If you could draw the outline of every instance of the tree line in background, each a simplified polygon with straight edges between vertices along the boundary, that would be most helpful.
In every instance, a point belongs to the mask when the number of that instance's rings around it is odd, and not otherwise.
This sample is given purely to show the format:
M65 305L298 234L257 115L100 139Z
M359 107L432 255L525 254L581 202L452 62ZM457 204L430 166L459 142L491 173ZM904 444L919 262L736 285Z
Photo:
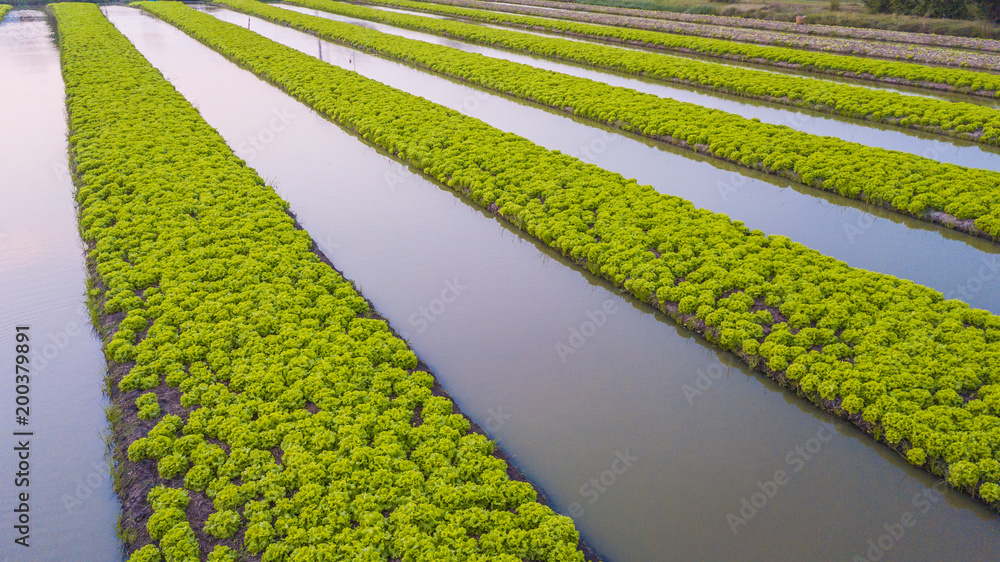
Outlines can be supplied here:
M862 0L863 4L874 13L889 13L942 18L961 19L980 18L995 22L1000 21L1000 0Z

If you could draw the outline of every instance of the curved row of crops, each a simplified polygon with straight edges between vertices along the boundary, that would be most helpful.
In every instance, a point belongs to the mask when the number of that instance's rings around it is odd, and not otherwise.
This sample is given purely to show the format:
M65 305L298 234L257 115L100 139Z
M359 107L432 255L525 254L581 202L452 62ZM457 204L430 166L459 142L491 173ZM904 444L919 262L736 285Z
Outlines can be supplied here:
M1000 508L1000 317L944 297L935 290L889 276L855 269L780 236L766 236L729 219L558 152L548 150L462 114L364 78L176 2L138 2L137 6L176 26L243 67L283 89L337 123L510 222L599 275L666 312L827 409L844 416L905 454L911 463L947 476L951 483Z
M566 2L543 0L504 0L504 3L568 10L627 15L631 16L692 22L715 25L773 30L810 35L853 38L877 41L884 41L1000 52L1000 41L980 38L869 28L819 24L799 24L789 21L761 19L744 17L634 9L576 2ZM458 5L462 0L429 0L437 3ZM491 3L496 4L493 9L501 10L503 6L499 3Z
M111 366L120 376L117 400L127 401L141 436L130 443L120 472L145 476L136 489L146 491L152 514L126 523L145 526L132 561L235 561L238 555L260 556L262 561L335 559L358 561L524 560L583 560L573 522L538 503L531 484L509 480L506 463L492 455L493 447L446 398L432 393L434 377L416 368L419 360L373 311L352 286L313 253L310 236L296 228L284 202L240 159L186 101L91 4L55 4L67 97L82 236L92 245L88 255L99 279L103 321L118 324L105 349Z
M649 78L789 106L941 134L993 145L1000 145L1000 110L970 103L954 102L780 74L640 51L635 51L604 45L552 38L454 21L403 14L327 0L288 0L292 4L447 37L467 42ZM222 0L221 4L236 5Z
M517 63L386 34L354 25L276 8L253 0L218 0L223 5L314 33L344 45L396 59L497 92L515 96L655 139L663 140L698 152L854 198L876 202L897 211L929 220L939 219L938 211L957 218L956 227L993 239L1000 238L1000 173L957 166L910 154L861 145L831 137L822 137L708 108Z
M771 46L765 46L739 42L577 22L494 12L406 0L367 0L364 3L459 17L495 25L526 28L589 38L613 41L663 50L697 54L745 62L751 62L785 68L797 68L813 72L847 77L990 97L1000 96L1000 76L969 70L935 67L896 61L888 61Z
M0 21L6 14L6 13L12 9L12 5L8 5L0 4Z
M851 38L817 36L767 29L653 18L605 12L599 13L561 8L546 9L529 5L514 5L478 0L431 0L436 4L564 20L569 21L742 42L763 45L777 46L880 59L909 61L943 66L980 69L993 71L1000 70L1000 54L986 52L976 52L910 44L880 42Z

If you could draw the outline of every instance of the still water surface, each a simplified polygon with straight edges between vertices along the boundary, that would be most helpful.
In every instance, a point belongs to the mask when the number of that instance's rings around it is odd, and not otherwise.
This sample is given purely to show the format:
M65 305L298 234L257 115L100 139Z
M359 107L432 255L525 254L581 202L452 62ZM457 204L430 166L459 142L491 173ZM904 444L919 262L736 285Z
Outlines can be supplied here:
M287 201L322 249L409 340L461 406L514 456L515 463L547 492L555 509L573 516L587 540L613 562L675 559L734 560L852 559L907 513L915 522L882 558L888 560L979 559L1000 557L997 517L959 493L932 494L935 480L846 425L738 366L730 355L715 350L645 307L631 302L423 178L168 25L126 7L105 8L111 19ZM758 482L773 493L733 531L726 515L740 516L743 500L760 502ZM450 284L460 295L442 308L436 304ZM351 59L361 70L382 64ZM778 470L785 473L781 484L769 487ZM575 351L559 354L558 343ZM684 393L701 384L700 394Z
M517 134L548 148L570 154L655 187L662 192L683 197L702 207L726 214L764 232L783 235L858 267L895 275L934 287L950 298L960 298L977 307L1000 313L1000 298L978 279L984 264L998 265L1000 246L854 201L704 158L691 158L695 154L646 139L615 133L558 113L487 93L429 73L320 40L308 34L231 11L203 7L221 19L244 26L249 24L255 32L311 55L482 120L502 130Z
M670 85L655 81L505 51L359 19L337 15L281 3L281 8L302 13L355 24L384 33L444 46L596 81L645 93L711 108L777 125L782 125L811 134L835 137L860 144L904 152L969 167L1000 170L1000 149L937 135L933 135L815 112L799 110L761 103L743 98Z
M0 26L0 264L0 470L0 560L16 562L85 560L98 562L120 560L121 554L115 532L119 504L112 490L102 434L107 430L102 390L105 365L100 344L93 331L84 304L86 274L82 244L78 235L72 184L68 170L64 92L54 34L42 11L16 10L7 14ZM28 425L15 423L15 336L17 326L29 326L30 343ZM15 528L15 494L28 493L28 548L13 543L20 534ZM22 454L28 455L27 486L14 486L14 480ZM28 451L14 449L26 438ZM13 436L14 431L33 433L29 436Z
M735 67L748 67L765 72L785 74L813 79L820 79L848 84L872 89L891 91L909 95L928 97L952 101L960 101L992 107L1000 107L1000 100L978 96L972 96L948 92L940 92L928 89L895 85L827 74L820 74L798 69L781 68L771 65L748 62L737 62L726 59L691 53L672 52L653 47L627 46L615 41L594 37L574 36L548 31L530 30L511 25L507 26L489 24L455 16L445 16L421 11L390 8L384 6L372 5L367 7L411 15L453 20L498 29L511 30L541 36L558 38L591 43L611 45L620 48L657 53L666 56L694 59ZM531 16L556 21L564 21L557 18L547 18L543 16Z

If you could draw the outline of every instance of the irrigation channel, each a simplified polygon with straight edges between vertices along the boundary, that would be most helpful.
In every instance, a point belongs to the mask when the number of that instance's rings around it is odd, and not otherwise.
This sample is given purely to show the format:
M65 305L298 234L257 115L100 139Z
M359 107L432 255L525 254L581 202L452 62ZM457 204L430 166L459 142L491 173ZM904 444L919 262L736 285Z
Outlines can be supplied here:
M842 76L824 75L820 79L816 74L790 68L776 67L749 61L741 63L694 53L670 53L669 55L658 49L633 45L626 45L613 41L567 35L558 33L507 27L458 18L447 18L441 15L424 12L406 12L402 10L391 10L385 6L369 6L371 7L389 11L442 19L450 19L501 30L513 30L543 37L549 37L581 42L608 45L628 50L657 53L666 56L674 56L704 61L724 66L750 68L763 72L831 81L877 90L890 91L906 95L927 97L952 101L959 101L991 107L1000 107L1000 101L979 96L970 96L954 93L936 91L901 85L891 85Z
M858 267L884 272L937 288L949 297L960 298L977 307L1000 313L1000 300L988 289L988 279L980 280L980 269L989 264L996 269L1000 255L998 245L831 194L791 184L763 174L743 175L748 171L710 159L692 159L693 153L637 137L632 138L577 121L564 114L537 108L500 97L400 64L354 51L288 28L227 10L203 7L221 19L245 26L249 22L253 31L327 61L350 68L366 76L479 118L494 126L525 137L548 148L571 154L688 200L768 233L781 234Z
M815 73L798 69L777 67L748 61L739 63L725 59L692 53L669 52L653 47L626 45L610 39L569 35L556 32L486 23L458 16L449 16L435 13L359 3L362 6L409 15L454 20L490 28L583 42L608 45L631 50L659 53L671 56L699 60L727 66L750 68L767 72L836 82L878 90L891 91L904 94L954 101L959 101L992 107L1000 107L1000 100L976 96L969 96L956 93L942 92L900 85L893 85L848 77L823 74L820 79ZM468 8L496 14L513 15L499 10L484 10L477 8ZM536 18L555 21L566 21L565 19L540 16L530 16Z
M78 235L72 183L68 168L64 90L53 30L40 10L14 10L0 23L0 199L0 296L0 360L2 364L0 417L2 481L0 498L0 561L68 560L107 561L121 559L120 548L115 532L119 505L112 489L102 436L106 426L103 394L104 358L85 305L86 273L82 244ZM17 345L27 344L29 362L20 366L27 379L16 380ZM28 342L17 341L17 334L27 334ZM27 547L14 541L27 535ZM19 400L27 410L15 411ZM18 415L26 419L27 425L18 424Z
M996 170L1000 170L1000 149L933 135L902 130L875 124L836 118L825 114L771 106L731 96L711 95L692 89L675 87L572 65L485 47L428 34L281 3L279 7L297 12L360 25L381 32L476 53L604 83L720 110L769 123L788 126L794 129L821 136L831 136L867 145L910 153L964 166Z
M547 493L554 509L573 516L586 539L611 561L678 559L800 559L862 556L891 529L905 529L888 548L894 560L1000 557L997 516L965 496L935 485L936 480L861 433L741 367L736 362L643 306L628 300L439 187L367 145L170 26L128 7L105 7L111 20L263 177L269 179L325 253L345 272L431 367L459 405L512 455L516 464ZM550 142L579 144L607 133L400 67L333 47L288 29L272 31L291 44L305 38L329 60L387 80L394 77L414 90L433 89L451 105L474 98L477 118L503 121L512 129L551 133ZM714 168L697 162L685 169L681 158L650 148L631 162L669 161L671 183L711 182ZM907 258L928 268L949 269L941 253ZM598 163L611 165L616 148L634 141L610 140ZM936 231L913 230L905 238L945 239ZM264 23L250 19L251 30L266 32ZM853 251L864 253L867 246L859 239ZM739 193L758 191L751 181Z

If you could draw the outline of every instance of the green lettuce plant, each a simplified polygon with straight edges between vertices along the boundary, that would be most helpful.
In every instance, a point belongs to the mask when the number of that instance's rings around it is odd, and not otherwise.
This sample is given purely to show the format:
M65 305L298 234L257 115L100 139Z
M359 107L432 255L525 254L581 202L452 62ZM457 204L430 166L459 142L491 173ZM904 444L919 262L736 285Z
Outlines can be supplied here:
M533 487L508 479L505 462L497 459L448 399L433 396L434 376L416 369L418 358L382 321L371 318L370 306L346 280L312 253L313 241L293 223L287 204L232 152L221 137L90 3L53 4L62 58L81 231L103 287L104 312L125 314L116 350L108 348L109 362L128 359L118 388L124 392L169 384L182 395L169 409L149 432L129 444L127 462L156 466L162 480L184 476L184 488L156 485L146 498L154 513L142 524L155 544L132 553L132 560L233 560L236 554L260 555L263 561L333 559L438 561L460 551L467 560L583 561L574 522L537 503ZM185 514L192 497L203 492L216 508L203 529L193 529ZM198 544L200 533L242 537L243 553ZM493 520L483 528L483 513Z
M641 278L649 302L823 407L843 415L902 453L919 448L926 452L924 467L944 476L955 466L955 483L974 495L991 476L980 470L980 461L1000 459L1000 319L926 287L894 277L852 268L781 236L771 236L677 198L496 129L477 120L341 69L175 2L145 2L138 5L280 87L346 129L512 223L598 275L630 291ZM352 387L343 364L327 363L329 380L345 391L311 396L314 404L337 404L326 416L308 419L336 432L333 437L321 431L278 431L286 419L272 402L263 401L247 416L247 402L194 410L187 430L222 436L245 450L233 450L219 473L252 477L236 489L218 488L216 509L269 495L281 512L254 517L279 535L291 527L284 510L330 489L347 491L360 484L348 467L377 455L395 468L380 478L394 479L399 490L412 489L425 474L426 491L451 480L458 451L477 449L476 439L463 433L468 426L429 393L429 376L376 365L371 359L353 366L373 388L394 388L395 397ZM390 511L389 519L435 517L436 510L490 509L493 514L534 497L531 488L515 483L500 489L504 474L499 468L479 470L476 485L445 488ZM373 494L361 498L348 495L331 498L337 529L351 537L347 522L375 521L392 496ZM252 379L233 368L229 386L246 394L277 396L286 369L255 369ZM252 450L281 445L285 472L254 471ZM367 320L347 328L348 335L369 333L377 324ZM408 425L414 402L422 405L422 425ZM364 352L370 357L394 357L380 348ZM298 395L290 392L279 403L298 404ZM222 420L210 416L216 408L232 413ZM290 500L279 497L280 490L299 490ZM970 485L970 467L974 467L980 486ZM963 398L960 404L943 392L948 388ZM415 523L404 528L417 532L427 524ZM254 432L243 437L238 430L248 425ZM343 456L326 454L331 443ZM301 548L296 540L280 547Z

